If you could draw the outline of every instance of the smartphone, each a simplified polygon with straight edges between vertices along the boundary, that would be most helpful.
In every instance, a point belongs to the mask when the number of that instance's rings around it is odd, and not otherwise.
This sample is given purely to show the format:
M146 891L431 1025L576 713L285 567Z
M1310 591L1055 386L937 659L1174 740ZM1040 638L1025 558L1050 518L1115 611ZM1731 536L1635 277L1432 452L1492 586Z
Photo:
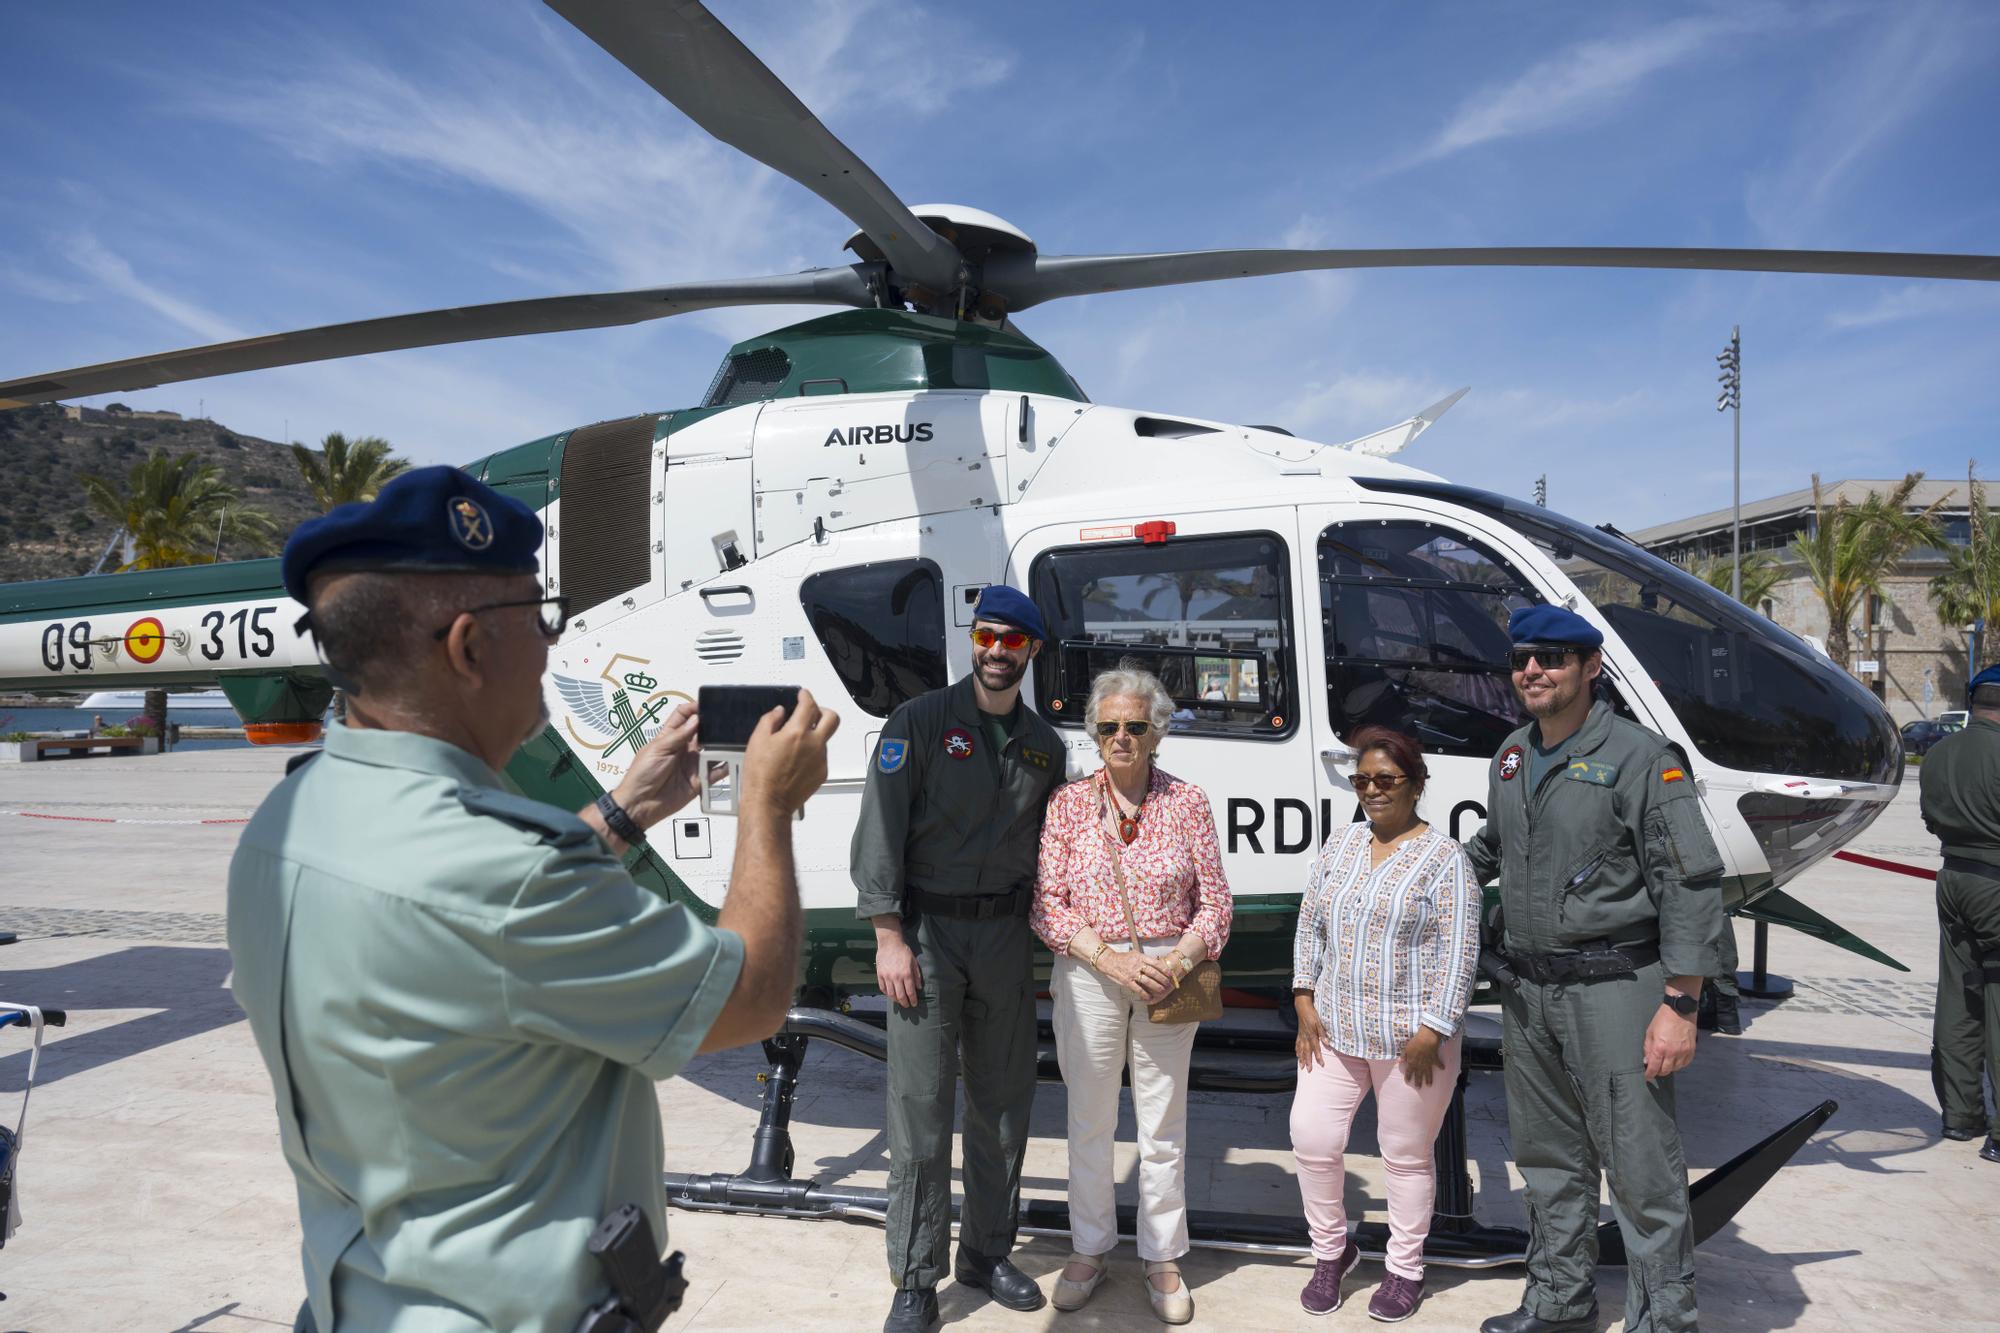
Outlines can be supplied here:
M697 711L699 716L698 741L703 750L745 750L759 720L774 708L784 708L784 720L788 720L797 703L800 686L717 686L703 685L698 690Z

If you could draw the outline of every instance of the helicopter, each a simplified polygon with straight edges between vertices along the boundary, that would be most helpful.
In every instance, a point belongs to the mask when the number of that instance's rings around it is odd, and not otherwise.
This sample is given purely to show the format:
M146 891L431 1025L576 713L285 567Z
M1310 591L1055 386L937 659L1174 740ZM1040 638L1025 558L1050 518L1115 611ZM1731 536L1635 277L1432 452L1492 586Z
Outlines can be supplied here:
M813 1039L880 1056L881 1032L845 1002L874 990L872 928L855 917L847 845L881 723L897 704L969 672L971 614L982 588L1005 581L1030 593L1051 629L1023 696L1065 736L1073 775L1095 756L1081 718L1093 675L1129 659L1160 677L1176 701L1167 763L1210 793L1236 913L1224 974L1239 997L1288 991L1300 885L1323 838L1360 814L1343 737L1372 722L1409 730L1428 753L1428 817L1458 839L1484 821L1488 761L1524 717L1506 676L1508 613L1534 603L1567 605L1604 631L1605 689L1615 706L1681 750L1726 866L1724 901L1743 915L1796 928L1894 964L1783 888L1860 833L1897 793L1903 757L1891 717L1861 684L1799 639L1611 530L1436 476L1395 459L1455 403L1456 394L1372 435L1328 445L1280 429L1097 404L1015 318L1054 299L1149 287L1339 269L1477 266L1643 268L2000 281L2000 258L1976 255L1624 247L1254 250L1051 256L1004 217L963 204L907 205L736 37L695 0L547 0L550 7L714 137L807 187L853 223L852 262L799 273L467 306L301 330L0 381L0 408L400 349L625 324L738 305L835 306L840 310L732 345L696 406L600 421L485 455L463 468L543 516L542 582L572 610L544 683L551 721L507 766L522 792L572 810L610 789L672 708L707 684L799 684L850 716L794 843L807 926L799 1004L765 1049L772 1069L749 1170L672 1179L669 1195L683 1207L869 1218L880 1197L792 1178L790 1103ZM333 689L272 559L0 588L0 687L38 690L219 684L256 742L314 740ZM708 919L726 894L734 824L688 810L629 855L634 876ZM1526 1233L1473 1223L1459 1100L1440 1137L1436 1263L1520 1260ZM1697 1237L1713 1234L1831 1113L1822 1103L1695 1185ZM1291 1086L1290 1036L1225 1026L1205 1035L1194 1086L1275 1091ZM1279 1220L1195 1215L1197 1244L1282 1243ZM1061 1205L1027 1203L1028 1229L1061 1229ZM1467 1065L1498 1067L1490 1047Z

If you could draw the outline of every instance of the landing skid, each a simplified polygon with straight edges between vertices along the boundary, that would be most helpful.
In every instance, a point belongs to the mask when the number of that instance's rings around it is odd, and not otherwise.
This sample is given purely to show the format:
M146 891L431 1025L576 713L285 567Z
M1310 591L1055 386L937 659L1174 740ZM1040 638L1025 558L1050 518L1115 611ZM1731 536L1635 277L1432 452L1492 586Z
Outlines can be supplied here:
M884 1192L794 1178L790 1120L800 1073L811 1039L822 1041L886 1061L886 1036L880 1025L829 1009L798 1007L790 1009L782 1032L762 1044L770 1066L749 1167L734 1175L665 1174L669 1204L681 1209L815 1220L885 1221L889 1202ZM1484 1225L1473 1214L1473 1187L1468 1163L1464 1094L1469 1071L1500 1069L1499 1042L1468 1040L1460 1075L1436 1142L1437 1195L1432 1229L1424 1250L1427 1263L1472 1270L1525 1262L1528 1234L1520 1228ZM1837 1103L1827 1100L1693 1184L1690 1191L1697 1244L1718 1232L1835 1112ZM1205 1024L1197 1040L1190 1085L1194 1090L1278 1093L1294 1089L1296 1066L1289 1032L1229 1027ZM1304 1218L1190 1209L1188 1221L1191 1244L1207 1249L1300 1256L1311 1252ZM1019 1227L1025 1235L1069 1235L1068 1205L1058 1200L1023 1199ZM1364 1256L1380 1261L1389 1240L1387 1223L1364 1221L1351 1230ZM1622 1266L1625 1247L1615 1222L1599 1229L1600 1263ZM1038 1054L1038 1077L1045 1082L1061 1082L1051 1039L1044 1024ZM1120 1238L1131 1239L1135 1229L1134 1208L1118 1210Z

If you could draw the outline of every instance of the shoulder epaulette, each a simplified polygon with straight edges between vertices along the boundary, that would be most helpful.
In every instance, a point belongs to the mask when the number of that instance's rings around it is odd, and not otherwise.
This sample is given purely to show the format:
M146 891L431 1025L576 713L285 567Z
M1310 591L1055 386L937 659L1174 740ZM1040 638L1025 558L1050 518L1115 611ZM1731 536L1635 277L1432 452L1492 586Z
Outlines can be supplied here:
M537 835L544 842L558 846L578 845L595 837L589 825L573 814L533 799L493 788L462 784L457 788L457 795L465 809L472 813L492 817Z

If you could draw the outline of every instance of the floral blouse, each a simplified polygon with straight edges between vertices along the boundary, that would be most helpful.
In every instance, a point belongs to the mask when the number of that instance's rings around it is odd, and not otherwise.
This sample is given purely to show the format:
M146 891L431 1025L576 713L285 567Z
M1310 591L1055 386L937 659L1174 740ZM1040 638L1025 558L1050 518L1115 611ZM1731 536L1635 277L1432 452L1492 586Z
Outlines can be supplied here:
M1135 842L1118 849L1135 919L1142 938L1177 938L1192 930L1204 940L1210 958L1219 957L1228 938L1233 901L1222 867L1212 809L1202 789L1153 767ZM1036 933L1058 955L1065 953L1074 935L1087 925L1106 941L1127 940L1131 935L1113 871L1112 838L1102 825L1102 777L1095 776L1060 787L1049 802L1043 827L1037 888L1029 922Z
M1430 829L1399 845L1378 867L1370 867L1371 826L1359 821L1328 837L1312 869L1299 910L1292 988L1309 991L1334 1049L1360 1059L1396 1059L1421 1023L1448 1037L1457 1032L1471 997L1478 955L1481 895L1463 848L1447 836Z

